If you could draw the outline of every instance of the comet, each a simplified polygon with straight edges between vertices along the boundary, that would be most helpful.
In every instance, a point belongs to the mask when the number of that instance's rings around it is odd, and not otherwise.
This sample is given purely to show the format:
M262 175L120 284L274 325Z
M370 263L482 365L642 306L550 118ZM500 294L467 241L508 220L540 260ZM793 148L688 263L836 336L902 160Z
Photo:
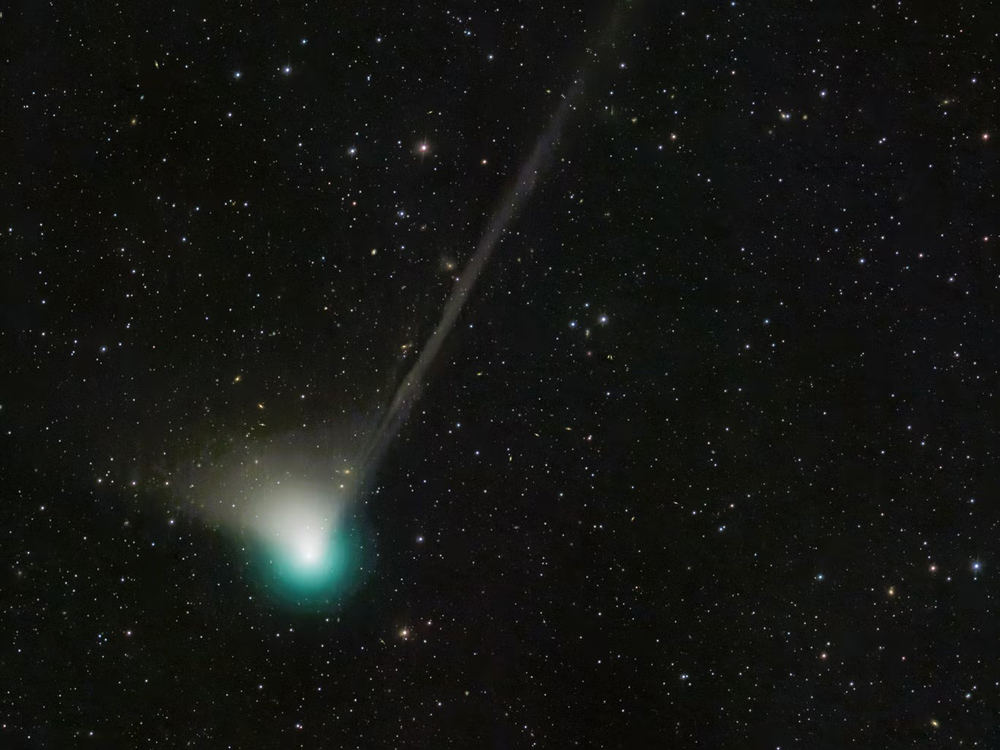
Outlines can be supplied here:
M363 421L370 428L338 429L322 436L283 435L264 445L246 445L223 461L211 462L208 470L199 469L202 488L190 490L202 499L197 511L244 540L258 562L252 567L270 592L299 606L316 606L323 609L339 605L374 565L373 535L365 532L360 499L423 390L428 372L441 353L443 344L453 330L482 275L516 219L537 188L584 86L584 76L580 73L559 98L553 112L513 179L502 193L444 305L437 324L380 415Z

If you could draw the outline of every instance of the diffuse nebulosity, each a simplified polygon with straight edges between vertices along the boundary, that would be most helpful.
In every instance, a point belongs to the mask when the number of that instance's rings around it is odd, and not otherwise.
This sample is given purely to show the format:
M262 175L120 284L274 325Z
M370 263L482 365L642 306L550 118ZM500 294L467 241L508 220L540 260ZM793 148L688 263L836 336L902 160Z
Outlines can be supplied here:
M303 607L334 607L362 582L374 554L373 539L364 522L363 503L358 503L365 477L348 451L337 450L352 440L362 440L357 433L326 431L322 435L289 433L267 445L254 445L227 454L209 468L199 470L187 487L195 514L240 541L250 556L249 569L252 578L277 600Z
M440 320L386 408L377 428L364 438L353 432L352 441L360 450L335 450L342 441L319 442L305 452L295 448L296 437L280 450L236 461L238 468L222 478L216 497L200 507L224 527L248 537L258 559L255 568L267 587L283 598L302 604L335 602L358 582L366 570L366 554L371 553L371 540L367 544L356 500L419 397L427 371L439 353L496 247L537 185L544 166L583 87L582 76L570 86L512 182L501 197L473 254L444 305Z

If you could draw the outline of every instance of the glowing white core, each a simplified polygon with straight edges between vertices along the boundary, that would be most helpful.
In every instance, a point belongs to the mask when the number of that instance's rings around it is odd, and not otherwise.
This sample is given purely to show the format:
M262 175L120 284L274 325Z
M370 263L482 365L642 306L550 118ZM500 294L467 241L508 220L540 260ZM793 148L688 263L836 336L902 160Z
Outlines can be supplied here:
M324 541L310 533L310 529L305 529L300 535L299 539L295 540L294 544L297 560L300 565L306 567L312 567L317 565L322 562L326 545Z
M276 493L259 504L254 524L259 534L282 550L285 558L302 571L319 570L329 557L330 536L336 522L337 509L328 499L319 494L299 489Z

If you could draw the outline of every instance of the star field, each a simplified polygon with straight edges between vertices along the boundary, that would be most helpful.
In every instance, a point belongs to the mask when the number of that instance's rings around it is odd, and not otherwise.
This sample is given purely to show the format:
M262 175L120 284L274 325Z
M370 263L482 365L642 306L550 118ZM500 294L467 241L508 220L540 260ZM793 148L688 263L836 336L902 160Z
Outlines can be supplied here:
M214 4L186 0L163 4L28 4L3 10L2 313L0 339L0 748L740 748L997 747L1000 692L998 613L998 260L996 9L989 2L625 3Z

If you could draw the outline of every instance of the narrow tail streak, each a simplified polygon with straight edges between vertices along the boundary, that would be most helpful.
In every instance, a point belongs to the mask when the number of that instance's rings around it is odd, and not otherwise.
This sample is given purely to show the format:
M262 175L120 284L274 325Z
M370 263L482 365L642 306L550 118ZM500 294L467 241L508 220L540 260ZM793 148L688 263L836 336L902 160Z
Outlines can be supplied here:
M445 306L439 323L427 341L417 360L398 389L380 425L363 456L363 465L369 467L374 465L395 436L420 392L426 372L438 354L445 339L454 325L479 277L506 231L537 184L546 156L559 137L572 103L583 87L582 76L571 87L519 171L516 182L504 197L499 208L492 217L471 259L465 267Z

